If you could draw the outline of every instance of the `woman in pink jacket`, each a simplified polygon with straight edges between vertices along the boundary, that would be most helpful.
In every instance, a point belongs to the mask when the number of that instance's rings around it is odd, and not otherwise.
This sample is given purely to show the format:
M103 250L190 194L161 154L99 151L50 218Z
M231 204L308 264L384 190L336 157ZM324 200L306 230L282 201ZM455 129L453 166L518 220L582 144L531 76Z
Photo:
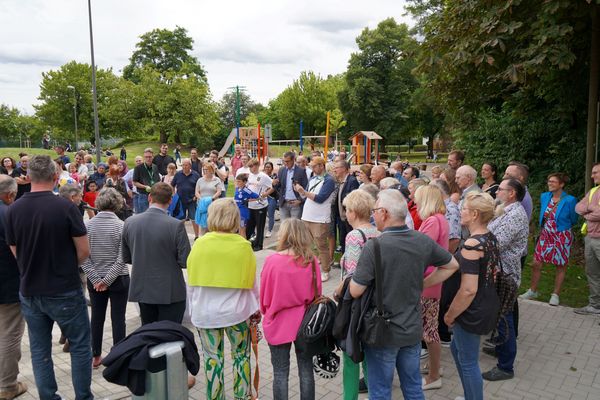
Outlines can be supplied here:
M421 298L423 325L423 339L427 346L429 354L428 365L421 371L428 375L422 379L423 390L438 389L442 387L442 382L440 369L441 349L440 339L438 331L438 320L441 291L441 284L424 289ZM446 208L441 190L436 185L426 185L418 188L414 196L417 210L422 221L419 231L428 236L444 249L448 250L449 238L449 226L445 216ZM431 274L436 268L430 265L425 272L425 276Z
M316 267L315 271L320 271L318 262L312 251L313 236L300 219L286 219L280 227L279 234L278 252L266 258L261 274L260 289L260 308L263 318L264 335L269 345L274 375L273 388L273 399L278 400L288 399L289 355L292 344L295 340L306 309L314 298L313 279L316 279L319 294L321 293L322 285L319 273L313 274L313 262ZM300 400L314 400L315 390L312 357L296 352L300 385Z

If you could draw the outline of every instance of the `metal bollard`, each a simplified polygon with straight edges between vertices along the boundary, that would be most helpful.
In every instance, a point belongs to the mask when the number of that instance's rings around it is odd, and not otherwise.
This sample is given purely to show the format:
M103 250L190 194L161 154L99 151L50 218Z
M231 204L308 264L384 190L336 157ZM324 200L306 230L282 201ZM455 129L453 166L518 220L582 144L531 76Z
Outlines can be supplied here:
M177 341L162 344L155 346L150 349L149 354L152 359L156 359L165 356L166 358L166 370L153 373L146 370L146 393L142 396L132 396L133 400L188 400L187 371L182 352L184 345L184 341Z

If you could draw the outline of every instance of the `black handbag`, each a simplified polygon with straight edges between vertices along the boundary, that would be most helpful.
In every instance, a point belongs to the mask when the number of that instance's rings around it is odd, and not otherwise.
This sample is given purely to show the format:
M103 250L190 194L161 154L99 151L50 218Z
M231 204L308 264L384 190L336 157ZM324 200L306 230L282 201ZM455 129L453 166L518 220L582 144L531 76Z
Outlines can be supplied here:
M297 352L306 354L312 356L319 354L325 354L335 349L335 340L332 335L332 331L336 312L336 305L334 301L326 296L319 295L316 278L316 266L313 260L312 265L312 280L314 292L314 298L306 310L298 332L295 346Z
M381 346L390 335L391 315L384 310L383 299L383 295L381 269L381 254L380 245L377 238L371 238L374 244L375 266L375 290L376 306L369 309L364 315L360 329L360 337L363 343L369 346Z

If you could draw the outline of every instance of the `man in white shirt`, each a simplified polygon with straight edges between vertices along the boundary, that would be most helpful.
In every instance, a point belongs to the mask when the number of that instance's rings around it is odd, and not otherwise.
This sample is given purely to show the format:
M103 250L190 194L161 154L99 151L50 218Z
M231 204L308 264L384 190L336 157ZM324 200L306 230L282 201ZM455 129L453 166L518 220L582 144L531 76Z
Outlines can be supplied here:
M330 264L331 260L328 248L328 242L331 218L331 204L334 198L335 186L335 180L329 175L325 171L326 166L325 161L322 157L313 157L311 164L314 173L308 184L307 190L297 183L294 188L302 197L306 198L302 213L302 219L313 235L319 254L319 260L321 267L321 276L323 282L329 279Z

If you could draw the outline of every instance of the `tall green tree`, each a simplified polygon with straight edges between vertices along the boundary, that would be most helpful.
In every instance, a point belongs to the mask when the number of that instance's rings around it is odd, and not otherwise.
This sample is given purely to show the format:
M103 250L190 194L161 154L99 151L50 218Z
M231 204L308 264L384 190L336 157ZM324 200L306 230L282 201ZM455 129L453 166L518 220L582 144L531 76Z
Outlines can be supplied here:
M407 134L407 126L408 110L412 93L418 86L418 82L411 72L415 65L414 56L418 43L412 38L406 25L397 23L392 17L379 23L376 29L365 28L356 40L359 50L351 55L345 77L346 85L339 95L340 106L348 121L348 127L352 130L374 130L387 140L395 140Z
M338 76L331 76L325 79L311 71L301 73L298 79L282 92L278 96L270 105L276 110L277 127L282 132L282 136L289 139L295 139L299 137L299 126L301 119L303 122L303 135L324 134L326 123L326 113L339 108L337 97L343 85L342 79Z
M92 96L91 75L91 65L72 61L57 69L42 73L42 79L38 99L41 103L34 106L36 114L45 125L51 128L52 136L70 141L74 141L74 123L73 106L76 105L77 113L78 130L80 140L94 140ZM97 73L97 80L98 108L100 117L100 133L102 137L119 137L123 135L122 129L124 125L131 125L131 118L124 114L118 125L108 123L107 103L122 98L120 78L113 74L112 70L98 68Z
M137 74L144 67L151 67L160 73L163 79L167 78L167 72L179 72L184 70L188 73L194 74L199 79L206 81L206 74L198 59L190 54L193 49L193 40L187 33L187 29L177 26L174 30L162 29L155 29L140 36L140 40L136 45L136 49L130 58L130 62L123 70L123 78L137 82L141 82L141 78Z
M453 123L448 127L457 141L457 145L468 149L470 159L479 161L492 156L499 164L511 158L526 162L532 167L533 177L541 180L550 170L562 170L571 174L575 181L582 179L582 169L574 165L584 166L583 141L587 109L590 45L590 3L582 0L532 0L472 1L410 0L408 10L418 19L417 28L422 40L417 71L427 73L429 78L428 87ZM523 140L534 145L523 146Z

